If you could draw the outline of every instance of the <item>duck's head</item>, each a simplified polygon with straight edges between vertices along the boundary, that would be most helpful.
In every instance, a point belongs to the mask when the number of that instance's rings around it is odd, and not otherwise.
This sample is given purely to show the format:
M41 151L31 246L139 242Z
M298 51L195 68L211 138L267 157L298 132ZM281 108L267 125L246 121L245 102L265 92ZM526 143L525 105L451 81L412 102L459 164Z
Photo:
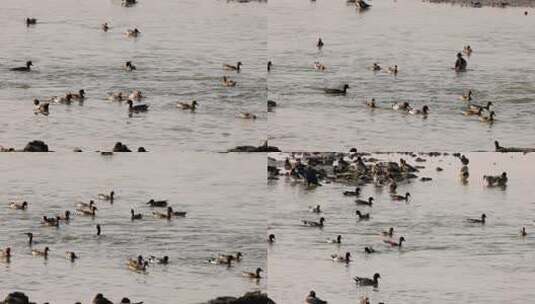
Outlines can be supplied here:
M316 296L315 290L314 292L313 290L309 292L309 297L315 298Z
M389 229L389 234L393 234L394 230L393 226L392 228L391 226Z
M130 99L129 100L128 98L127 103L130 107L133 105L133 101Z
M460 53L457 53L457 58L462 58L462 53L458 52Z
M399 240L400 246L402 242L406 241L404 237L402 235Z
M468 92L468 97L471 97L472 96L472 92L470 89Z
M348 261L351 256L350 252L346 252L345 257Z
M81 97L83 97L85 94L85 90L84 89L80 89L79 92L78 92Z
M348 84L344 84L343 89L345 90L349 88L350 88Z
M65 218L67 219L71 218L70 217L71 212L68 210L66 210L65 213Z
M379 273L375 273L373 277L376 282L377 280L377 279L381 278L380 274Z
M338 243L340 243L342 238L342 236L340 235L338 235L337 238L336 237Z
M126 298L121 299L121 300L120 304L131 304L131 303L130 299L129 299L125 297Z
M361 188L360 187L356 187L355 191L357 195L361 193Z
M498 141L496 140L494 142L496 150L497 149L501 148L501 146L500 146Z
M361 216L361 214L360 210L356 210L356 215Z
M406 192L405 195L406 198L409 198L411 196L409 192Z
M24 234L26 235L30 238L33 238L33 233L29 232Z
M94 206L95 202L94 204L94 200L90 200L89 204L89 208L90 207Z
M11 255L11 249L12 248L8 247L5 249L5 255L8 257L12 256Z
M25 200L22 204L22 207L25 208L28 206L27 200L26 202Z
M325 221L325 218L323 217L320 218L320 222L322 225Z
M490 106L494 105L493 104L490 100L488 103L487 101L487 107L490 108Z
M485 220L487 216L485 216L487 215L483 213L481 216L481 219L484 220Z
M240 61L238 62L237 63L237 67L239 70L242 65L242 62Z
M192 106L197 106L198 104L199 103L195 100L192 101Z
M135 210L131 209L131 215L133 216L135 212L133 211Z
M501 175L502 178L506 178L507 177L507 173L505 172L504 171Z
M171 207L167 207L167 213L169 217L173 212L173 208Z
M495 115L495 112L493 111L491 111L489 115L490 118L493 119Z
M273 242L275 239L275 235L274 234L270 234L268 237L269 241Z
M164 263L167 263L169 259L169 257L168 256L164 256L162 260Z
M369 203L371 203L375 200L374 199L373 197L369 197L368 199Z
M49 247L45 247L44 251L45 255L46 253L47 255L50 250Z
M113 198L115 193L116 192L112 191L110 193L110 197Z
M263 270L263 269L259 267L256 269L256 272L257 274L264 271Z
M429 107L426 105L425 104L422 108L422 112L425 114L428 114L429 112Z
M33 65L32 61L27 61L26 64L27 68L29 68L30 66L34 66Z
M38 99L34 99L33 102L35 106L36 104L36 106L40 104L40 101Z
M136 27L134 30L134 31L136 34L141 33Z

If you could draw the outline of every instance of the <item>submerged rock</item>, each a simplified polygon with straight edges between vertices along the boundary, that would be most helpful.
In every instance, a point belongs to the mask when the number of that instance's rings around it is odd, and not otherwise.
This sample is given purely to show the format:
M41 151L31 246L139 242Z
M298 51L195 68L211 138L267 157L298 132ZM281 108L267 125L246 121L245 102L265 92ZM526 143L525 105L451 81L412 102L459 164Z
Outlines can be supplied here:
M26 152L49 152L48 144L47 146L43 141L37 140L35 140L30 142L24 147L23 151Z
M281 152L278 147L270 146L269 146L267 141L262 145L257 147L255 146L246 145L242 146L238 146L234 148L228 150L227 152L249 152L247 153L254 152Z

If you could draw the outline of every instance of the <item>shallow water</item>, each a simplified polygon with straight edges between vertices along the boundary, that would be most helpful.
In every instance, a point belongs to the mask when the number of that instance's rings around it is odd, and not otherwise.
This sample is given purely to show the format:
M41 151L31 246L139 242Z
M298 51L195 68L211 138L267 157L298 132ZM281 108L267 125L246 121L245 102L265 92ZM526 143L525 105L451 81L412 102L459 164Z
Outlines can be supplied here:
M533 131L535 64L534 57L529 55L535 49L534 18L532 14L524 17L522 8L472 8L424 3L419 1L371 1L372 7L362 14L342 1L305 1L275 0L269 2L269 56L274 65L268 80L269 98L278 102L278 108L269 115L269 136L273 144L285 151L345 151L355 146L364 151L456 151L493 150L492 142L496 139L509 145L535 145ZM460 114L465 105L457 98L471 88L477 103L493 102L497 120L492 126ZM371 111L363 102L374 97L379 106L387 108L395 101L408 101L416 108L428 104L431 113L427 119L380 109ZM459 74L451 70L457 53L468 43L475 50L468 61L468 72ZM350 85L347 96L332 97L322 93L321 88L342 86L345 82ZM399 65L398 77L382 72L375 73L367 69L374 61L385 67ZM327 65L326 72L316 72L312 66L315 60ZM320 52L315 46L318 37L322 37L325 45Z
M269 275L269 294L278 303L301 303L310 290L315 290L318 296L332 303L357 303L360 296L369 296L371 303L488 303L528 303L535 295L535 291L530 287L535 280L535 217L535 200L531 194L535 176L528 168L535 166L535 155L476 153L470 153L470 179L467 185L460 184L458 177L461 162L453 156L430 158L423 165L427 167L419 175L434 178L429 182L415 181L409 184L398 184L398 193L410 192L412 196L408 204L391 202L387 188L382 190L371 185L363 187L362 197L375 196L376 204L372 207L357 207L362 211L371 213L371 220L356 222L354 198L344 197L341 192L355 188L339 184L326 184L313 190L305 190L302 184L288 181L285 177L269 182L270 196L275 199L269 232L275 234L278 240L268 251ZM481 178L485 174L499 174L507 170L510 182L505 190L485 187ZM308 206L320 204L326 221L323 230L300 226L300 220L319 218L308 211ZM390 248L381 243L380 232L394 226L395 237L404 236L407 240L401 250ZM378 289L356 287L353 282L353 276L372 276L376 271L382 275ZM330 254L352 252L354 261L348 265L329 261ZM485 226L466 224L466 217L477 217L486 212L488 222ZM374 157L396 161L407 156L379 154ZM342 245L326 244L326 238L334 238L342 233ZM373 246L379 253L365 257L362 249L366 246ZM525 238L520 237L520 230L524 225L529 235ZM436 172L436 166L443 167L443 172Z
M70 151L77 146L84 150L110 149L116 141L137 146L144 146L151 151L194 150L199 151L221 151L240 144L259 144L265 140L266 114L266 80L267 24L266 5L258 2L243 4L206 0L162 1L142 1L134 7L122 7L119 0L76 1L60 0L41 2L25 0L4 0L1 5L0 18L2 49L0 53L0 103L3 109L0 113L0 143L4 146L21 147L30 140L42 139L55 151ZM81 88L85 89L88 97L82 107L77 104L51 106L51 116L34 116L32 99L62 95L69 91L77 92ZM143 101L150 104L150 112L129 118L126 104L113 104L105 99L109 92L130 91L140 89L148 98ZM195 98L200 106L196 114L176 109L176 101L189 102ZM9 68L24 65L25 60L32 60L36 71L29 73L10 72ZM222 63L234 64L238 61L243 62L242 73L223 72ZM221 86L221 78L225 73L238 82L237 87L228 88ZM246 121L235 117L241 111L248 111L260 116L256 121ZM134 26L140 28L141 36L136 39L126 38L123 33ZM121 69L127 60L132 60L138 71L129 73ZM38 18L38 24L27 28L24 21L26 17ZM113 28L105 34L99 26L107 20Z
M258 266L265 269L266 257L265 231L267 218L262 213L268 201L265 183L265 156L246 155L182 153L178 155L164 154L139 154L117 155L110 158L87 154L26 154L3 154L0 163L0 168L4 176L1 182L0 207L0 248L11 246L14 255L8 265L0 260L0 297L4 298L9 291L23 290L33 301L59 303L89 302L98 291L117 302L124 296L147 303L199 303L217 296L237 296L246 292L266 288L265 280L257 282L241 277L241 271L254 271ZM40 226L40 218L44 215L53 216L67 209L74 211L76 202L96 199L97 193L110 191L116 190L117 198L113 205L103 201L97 201L98 209L96 219L76 215L69 225L62 225L59 229ZM167 199L174 209L188 212L186 218L178 218L170 221L155 219L151 214L152 209L143 204L151 198ZM149 267L147 274L131 272L126 268L126 259L140 255L170 256L170 265ZM244 252L244 261L228 269L224 266L208 264L207 259L220 253ZM36 235L34 248L41 249L48 245L51 250L47 263L43 258L31 256L25 233L30 231ZM27 211L15 211L6 207L9 200L26 200L31 204ZM75 263L66 260L63 253L68 250L74 250L81 258ZM142 221L130 222L130 208L146 215ZM97 222L102 226L103 236L95 236Z

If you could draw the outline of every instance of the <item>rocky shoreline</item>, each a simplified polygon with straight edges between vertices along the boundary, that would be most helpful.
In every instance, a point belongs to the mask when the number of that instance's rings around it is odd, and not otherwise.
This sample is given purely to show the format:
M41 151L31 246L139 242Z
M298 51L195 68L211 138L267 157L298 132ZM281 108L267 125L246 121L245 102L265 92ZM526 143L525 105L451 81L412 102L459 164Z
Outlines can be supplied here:
M423 0L431 3L439 3L457 5L476 8L485 7L498 7L502 8L509 7L535 7L535 1L531 0Z

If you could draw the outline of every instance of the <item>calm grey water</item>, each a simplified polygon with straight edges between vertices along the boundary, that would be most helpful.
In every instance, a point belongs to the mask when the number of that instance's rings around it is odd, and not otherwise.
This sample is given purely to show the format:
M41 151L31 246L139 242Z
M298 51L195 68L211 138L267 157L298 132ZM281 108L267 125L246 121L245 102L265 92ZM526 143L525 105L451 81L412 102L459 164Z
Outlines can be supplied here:
M285 151L346 151L355 145L366 151L452 151L493 150L492 141L496 139L515 145L535 145L533 126L535 82L535 62L531 54L535 49L535 18L532 13L524 17L522 8L487 8L477 9L425 3L418 1L371 1L372 6L367 12L359 13L342 1L307 1L275 0L269 2L269 56L274 65L269 77L269 98L278 101L279 107L269 115L269 134L272 143ZM465 104L457 98L471 87L476 103L494 102L497 121L491 126L461 115ZM386 107L397 101L408 101L418 109L424 104L428 104L431 113L427 119L385 110L370 111L362 101L375 97L379 106ZM451 70L457 53L468 43L474 50L468 61L468 73L457 74ZM322 93L319 88L340 86L346 82L351 86L346 97L331 97ZM400 70L396 78L386 73L375 73L367 69L375 61L384 67L398 65ZM315 60L328 66L325 72L315 71L312 67ZM325 45L320 52L315 46L318 37L322 37Z
M135 146L144 146L151 151L191 150L221 151L240 144L260 144L265 138L267 23L266 5L261 3L240 4L209 0L155 1L142 1L134 7L124 8L118 0L81 1L59 0L40 2L33 1L3 0L0 6L0 39L2 46L0 53L0 122L0 143L4 146L22 146L32 139L43 139L56 151L70 151L76 146L85 150L109 149L117 140ZM77 104L51 106L51 116L34 116L32 100L64 94L69 91L77 91L84 88L88 97L82 107ZM150 104L150 112L129 118L126 105L112 103L106 100L108 92L129 91L140 89L148 98L143 101ZM223 63L235 64L238 60L244 63L240 74L225 72L239 84L233 88L222 87ZM198 100L200 106L196 114L176 109L176 101L189 102L194 99ZM25 60L32 60L36 70L31 73L13 73L8 68L24 65ZM236 118L240 111L254 112L260 118L253 122ZM126 38L123 33L134 26L140 29L142 35L136 39ZM121 69L127 60L132 60L138 71L129 73ZM26 28L25 17L38 18L38 25ZM99 26L106 21L111 23L111 30L105 34Z
M535 176L528 168L535 164L535 155L472 153L467 155L470 160L470 178L467 186L459 183L458 174L461 165L459 160L450 156L428 159L420 176L433 177L431 182L415 182L398 185L398 193L411 192L412 198L408 204L391 202L387 188L383 191L373 186L364 186L362 197L374 196L377 202L372 208L362 207L357 208L371 214L370 221L356 222L354 199L342 196L342 192L353 188L338 184L326 184L313 190L305 190L302 184L283 179L269 182L270 194L275 200L269 232L277 235L278 242L269 248L269 293L277 303L301 303L311 289L330 303L357 303L360 297L369 295L371 303L383 302L388 303L527 303L532 301L535 291L530 287L535 280L535 221L535 200L531 192ZM317 219L318 217L308 211L308 206L321 204L326 222L323 230L300 226L300 219ZM497 174L507 170L510 182L505 190L485 187L482 180L484 174ZM380 232L394 226L396 237L403 236L407 239L402 250L386 247L382 242ZM377 271L383 277L376 291L369 287L355 288L352 276L372 276ZM330 261L330 254L352 252L354 261L348 266ZM488 222L485 226L466 224L466 217L477 217L486 212ZM342 245L326 244L326 238L334 238L339 234L343 235ZM366 257L362 250L366 246L373 246L379 253ZM404 155L373 155L374 157L396 161ZM528 234L526 238L519 237L522 226L526 227ZM444 172L435 172L437 166L443 167Z
M241 277L241 271L254 271L258 266L265 269L266 259L265 233L267 220L263 211L268 202L265 181L265 156L183 153L178 156L166 153L121 155L105 158L88 154L58 154L41 155L4 154L0 163L0 170L3 174L0 196L0 248L11 246L14 255L9 264L0 261L0 297L4 298L9 291L20 290L26 292L33 301L66 304L81 301L88 304L98 291L117 302L124 296L147 303L199 303L217 296L238 296L248 291L265 290L266 280L254 281ZM53 216L67 209L74 211L76 202L96 199L97 193L116 190L117 198L113 205L103 201L97 201L98 209L96 219L76 215L69 225L62 225L59 229L40 226L40 218L44 215ZM152 210L144 204L149 198L168 199L174 209L187 211L187 217L169 221L157 219L150 215ZM127 270L126 259L140 255L170 256L170 265L149 267L146 275ZM244 261L228 269L224 266L208 264L207 259L220 253L232 253L236 251L244 252ZM43 258L32 257L24 234L30 230L36 235L34 248L41 249L49 245L51 255L46 263ZM27 211L15 211L7 207L9 200L26 200L31 204ZM64 253L68 250L74 250L81 258L75 263L65 260ZM146 215L142 221L130 222L130 208ZM95 235L96 223L102 224L103 234L99 239Z

